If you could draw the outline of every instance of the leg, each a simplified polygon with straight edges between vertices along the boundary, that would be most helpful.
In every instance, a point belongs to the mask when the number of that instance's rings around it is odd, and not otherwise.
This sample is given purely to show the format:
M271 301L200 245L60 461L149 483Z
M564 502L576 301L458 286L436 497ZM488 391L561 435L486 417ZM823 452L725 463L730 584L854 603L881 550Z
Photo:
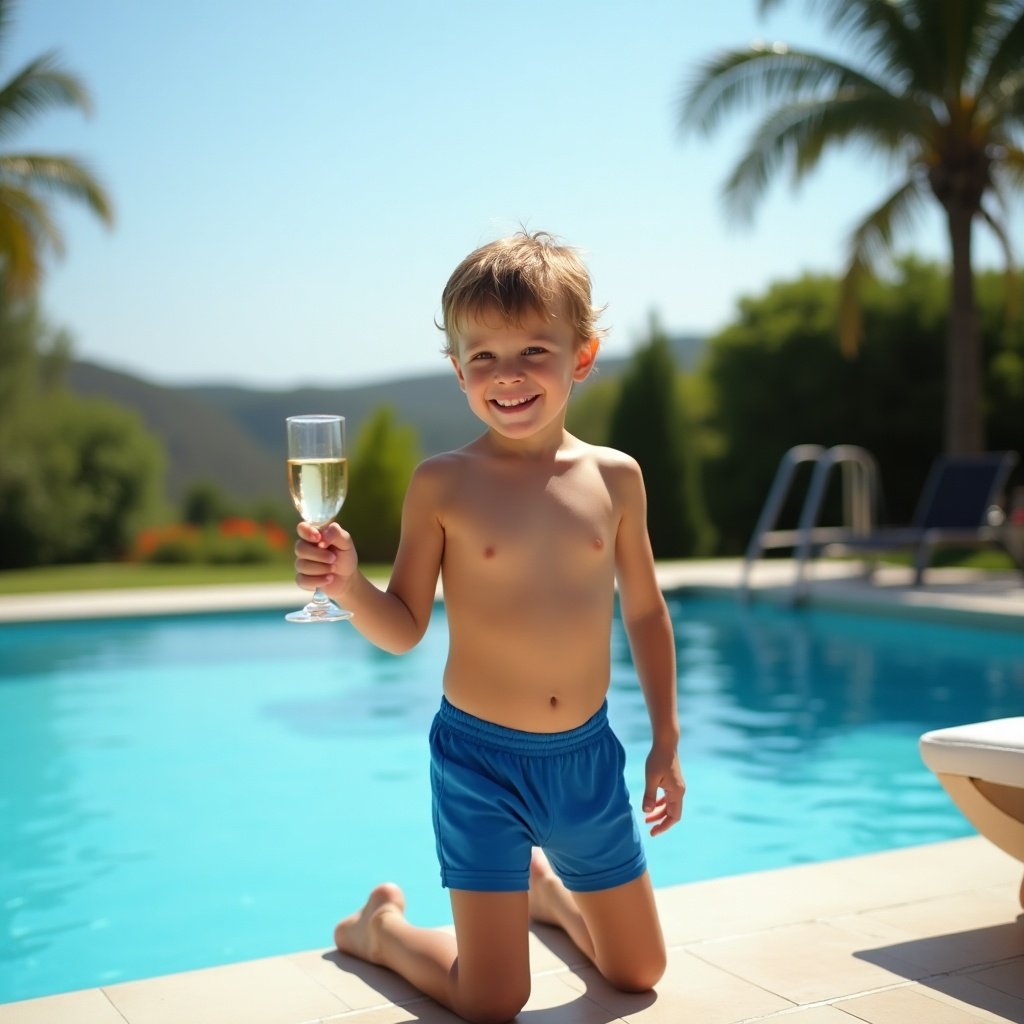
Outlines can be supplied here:
M562 928L612 985L625 991L647 991L662 977L666 965L666 952L649 876L646 872L633 881L614 888L591 893L569 892L557 877L540 850L535 850L531 866L530 915L533 920Z
M530 920L561 928L584 955L593 963L595 957L594 948L589 931L573 895L564 885L555 873L546 856L538 846L532 852L530 871L529 912Z
M530 989L526 893L491 893L451 890L451 897L456 935L410 925L404 915L404 898L399 887L387 883L374 889L362 910L340 922L334 932L338 950L391 969L426 994L464 1018L482 1024L502 1024L516 1015L526 1002Z

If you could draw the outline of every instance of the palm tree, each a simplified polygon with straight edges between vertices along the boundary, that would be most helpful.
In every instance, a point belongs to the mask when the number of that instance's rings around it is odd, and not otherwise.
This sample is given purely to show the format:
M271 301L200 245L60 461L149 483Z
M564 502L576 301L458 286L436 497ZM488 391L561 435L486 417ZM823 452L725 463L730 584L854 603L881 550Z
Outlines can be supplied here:
M992 203L1000 205L1005 220L1007 192L1024 184L1024 0L809 0L809 6L821 10L858 58L856 63L778 44L724 52L709 60L684 92L680 124L711 132L726 113L754 99L769 107L725 186L726 200L735 212L749 214L777 170L788 165L797 184L817 166L824 153L841 143L857 142L890 156L901 173L902 181L851 233L849 261L840 292L840 337L845 352L854 351L861 332L857 300L858 286L879 256L890 252L895 234L906 229L931 197L940 204L948 231L952 267L946 361L945 448L952 453L971 453L983 449L982 390L983 365L972 269L972 227L979 219L995 232L1012 275L1013 262L1008 237ZM758 0L762 13L779 0Z
M0 261L3 271L3 291L9 296L26 295L35 289L41 279L43 254L48 248L60 256L63 252L63 239L50 211L49 196L57 194L83 202L107 225L113 222L112 206L102 187L80 161L66 155L0 152ZM88 95L80 80L61 70L54 54L46 54L30 62L0 86L0 139L7 140L36 115L51 108L73 106L89 114L91 107ZM9 25L11 6L10 0L0 0L0 41Z

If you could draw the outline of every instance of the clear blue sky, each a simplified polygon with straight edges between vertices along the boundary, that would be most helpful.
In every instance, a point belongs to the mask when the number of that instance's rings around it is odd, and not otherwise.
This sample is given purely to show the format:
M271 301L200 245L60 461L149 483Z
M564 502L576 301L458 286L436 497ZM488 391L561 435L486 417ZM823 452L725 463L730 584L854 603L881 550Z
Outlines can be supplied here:
M51 265L41 299L50 322L70 330L76 355L159 382L229 381L272 389L313 382L331 387L445 370L433 321L447 275L469 250L520 225L548 230L585 250L594 280L596 302L608 304L609 354L628 354L654 311L671 332L709 332L730 321L738 297L805 270L838 272L850 227L885 193L890 169L855 152L829 158L819 174L796 195L781 178L749 226L731 223L720 201L720 187L752 122L740 118L709 140L679 135L676 122L677 95L698 62L719 48L765 39L828 47L821 24L797 0L761 20L754 0L519 0L397 0L372 3L341 0L21 0L1 57L4 77L51 48L92 90L95 114L51 113L4 147L73 153L89 164L115 199L118 225L110 232L67 201L57 207L68 253ZM945 258L940 220L933 214L912 240L916 251ZM981 262L998 262L993 247L981 245Z

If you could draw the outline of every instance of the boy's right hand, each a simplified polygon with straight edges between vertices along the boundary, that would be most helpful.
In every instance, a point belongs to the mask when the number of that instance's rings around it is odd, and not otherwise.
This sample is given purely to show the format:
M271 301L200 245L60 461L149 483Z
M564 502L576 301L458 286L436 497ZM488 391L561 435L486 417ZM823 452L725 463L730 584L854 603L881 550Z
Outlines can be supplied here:
M336 523L331 523L321 531L305 522L300 522L297 527L299 538L294 547L295 557L296 582L300 588L311 591L338 583L338 593L343 591L357 571L358 557L351 535Z

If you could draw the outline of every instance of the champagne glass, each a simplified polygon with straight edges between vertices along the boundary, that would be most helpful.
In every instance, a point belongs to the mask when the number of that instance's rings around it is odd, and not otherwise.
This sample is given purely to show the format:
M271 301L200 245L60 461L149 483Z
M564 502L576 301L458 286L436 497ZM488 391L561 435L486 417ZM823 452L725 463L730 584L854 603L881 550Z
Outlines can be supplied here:
M287 462L289 489L294 505L305 522L321 530L328 525L339 512L346 497L348 481L348 466L345 443L345 418L337 415L300 415L286 418L288 457ZM303 609L286 614L287 621L305 623L342 621L352 617L352 612L339 607L317 588L312 599Z

